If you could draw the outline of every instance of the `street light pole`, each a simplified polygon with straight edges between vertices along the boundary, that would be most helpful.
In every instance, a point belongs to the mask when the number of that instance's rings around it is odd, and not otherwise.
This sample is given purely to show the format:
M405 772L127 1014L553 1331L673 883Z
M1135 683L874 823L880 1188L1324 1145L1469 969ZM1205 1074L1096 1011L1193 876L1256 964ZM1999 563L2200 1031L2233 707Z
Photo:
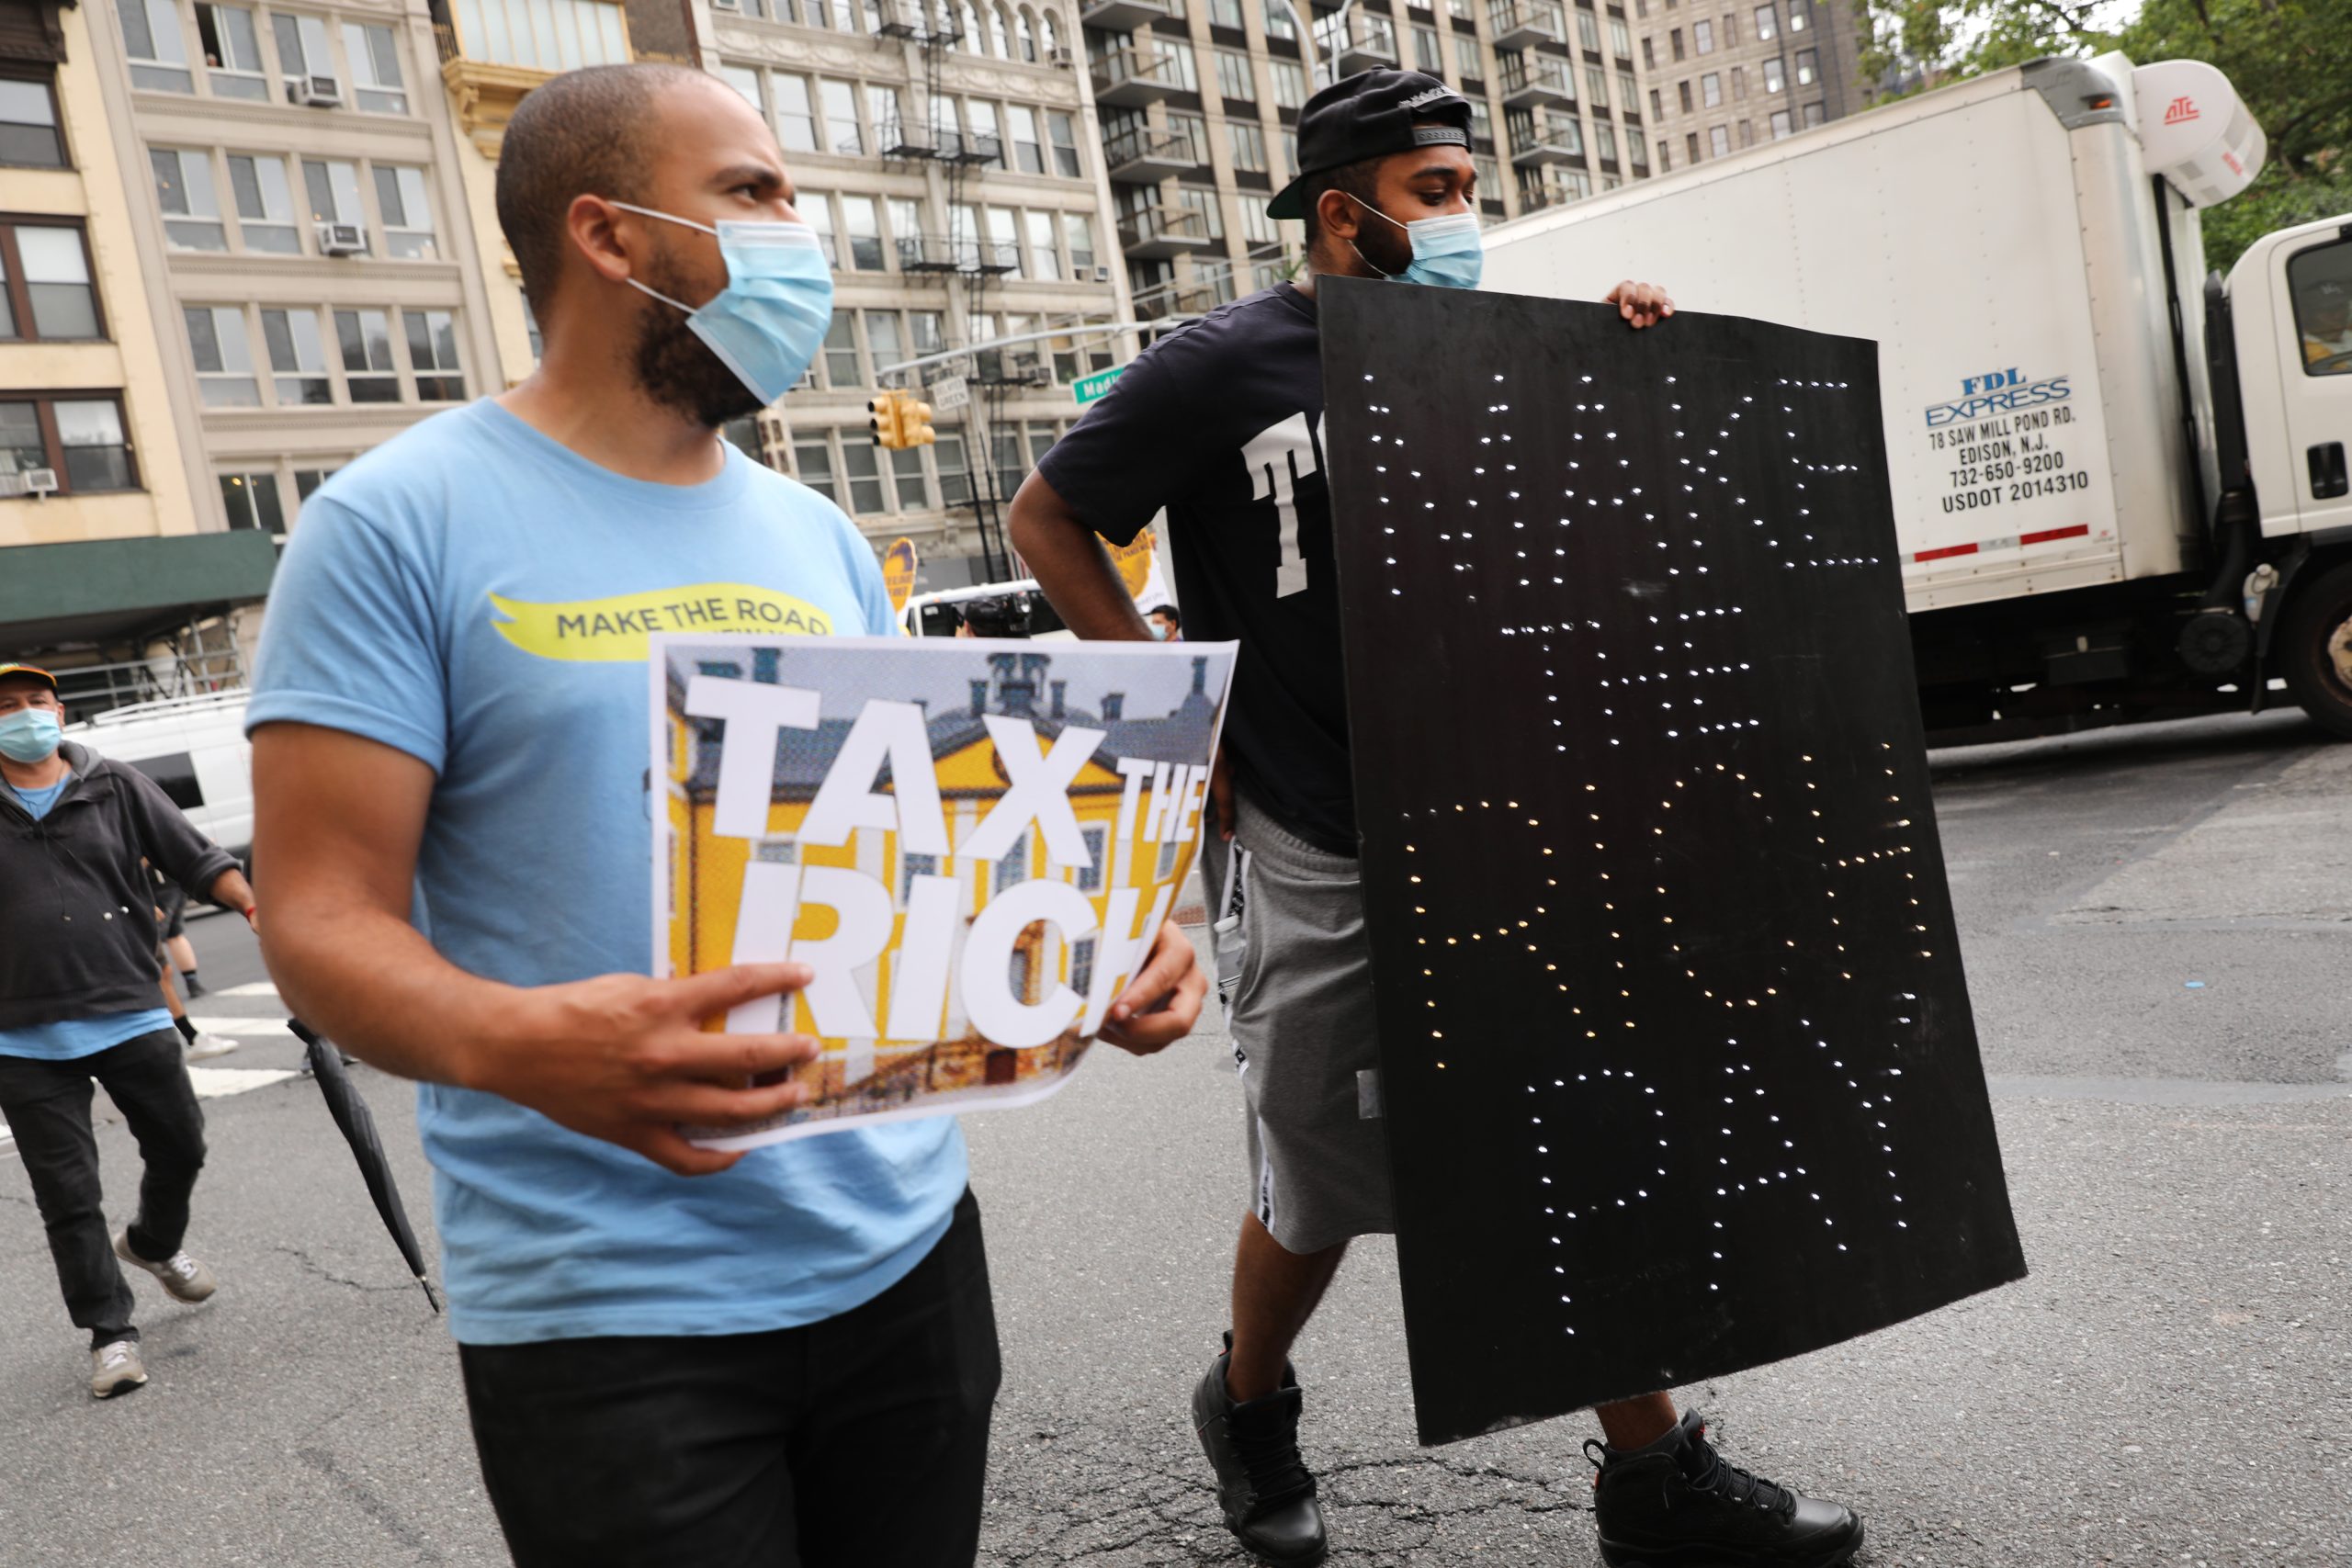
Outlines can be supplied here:
M1332 52L1329 75L1326 75L1323 63L1318 62L1318 51L1310 19L1303 16L1295 0L1282 0L1300 32L1302 50L1307 62L1310 79L1318 86L1329 85L1337 79L1337 50ZM1344 39L1347 17L1355 0L1345 0L1335 14L1335 36Z

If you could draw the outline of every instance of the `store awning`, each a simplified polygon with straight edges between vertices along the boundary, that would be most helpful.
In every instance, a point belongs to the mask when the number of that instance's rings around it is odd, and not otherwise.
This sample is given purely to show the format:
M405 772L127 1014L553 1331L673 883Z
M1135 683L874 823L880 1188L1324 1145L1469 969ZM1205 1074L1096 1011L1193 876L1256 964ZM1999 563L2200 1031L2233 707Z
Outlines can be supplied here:
M63 646L138 642L266 598L277 563L276 539L266 532L243 531L0 547L0 658L18 658Z

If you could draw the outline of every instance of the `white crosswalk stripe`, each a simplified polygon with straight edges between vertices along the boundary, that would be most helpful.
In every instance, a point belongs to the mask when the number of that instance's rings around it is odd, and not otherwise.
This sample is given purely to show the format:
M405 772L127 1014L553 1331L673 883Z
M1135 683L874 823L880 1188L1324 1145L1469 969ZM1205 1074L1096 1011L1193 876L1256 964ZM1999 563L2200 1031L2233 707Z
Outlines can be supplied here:
M225 998L262 998L276 1003L278 998L277 989L272 982L260 981L242 985L209 994Z
M187 1069L198 1098L220 1098L243 1093L286 1080L297 1076L290 1070L227 1068L191 1066Z
M281 1017L243 1018L211 1015L191 1015L191 1021L199 1032L217 1034L238 1039L276 1038L290 1037L291 1032L286 1020Z

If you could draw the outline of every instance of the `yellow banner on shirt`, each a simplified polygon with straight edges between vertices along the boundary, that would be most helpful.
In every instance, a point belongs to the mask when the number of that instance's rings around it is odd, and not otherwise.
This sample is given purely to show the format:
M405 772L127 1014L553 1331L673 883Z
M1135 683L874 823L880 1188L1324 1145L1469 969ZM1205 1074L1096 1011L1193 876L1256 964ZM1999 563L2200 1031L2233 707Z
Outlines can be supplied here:
M707 583L564 603L534 603L489 594L492 606L503 619L492 623L509 643L539 658L579 661L641 661L649 658L650 635L675 632L829 636L835 630L830 615L807 601L765 588L735 583Z

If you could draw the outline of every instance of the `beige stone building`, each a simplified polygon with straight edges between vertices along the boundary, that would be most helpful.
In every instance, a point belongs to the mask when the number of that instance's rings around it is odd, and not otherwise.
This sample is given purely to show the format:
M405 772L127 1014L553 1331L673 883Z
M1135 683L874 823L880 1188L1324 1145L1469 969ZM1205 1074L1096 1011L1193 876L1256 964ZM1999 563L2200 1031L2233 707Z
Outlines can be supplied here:
M177 321L159 318L147 281L146 217L130 198L142 175L114 133L107 61L107 10L42 0L0 0L0 658L38 658L62 666L139 660L175 641L194 645L188 628L264 592L275 556L266 538L229 539L203 517L209 475L177 419L167 367ZM97 676L93 698L112 677Z
M1659 129L1660 156L1669 165L1685 166L1825 123L1870 107L1871 94L1860 73L1860 51L1867 40L1855 7L1830 0L1745 0L1726 6L1711 0L1635 0L1652 118Z

